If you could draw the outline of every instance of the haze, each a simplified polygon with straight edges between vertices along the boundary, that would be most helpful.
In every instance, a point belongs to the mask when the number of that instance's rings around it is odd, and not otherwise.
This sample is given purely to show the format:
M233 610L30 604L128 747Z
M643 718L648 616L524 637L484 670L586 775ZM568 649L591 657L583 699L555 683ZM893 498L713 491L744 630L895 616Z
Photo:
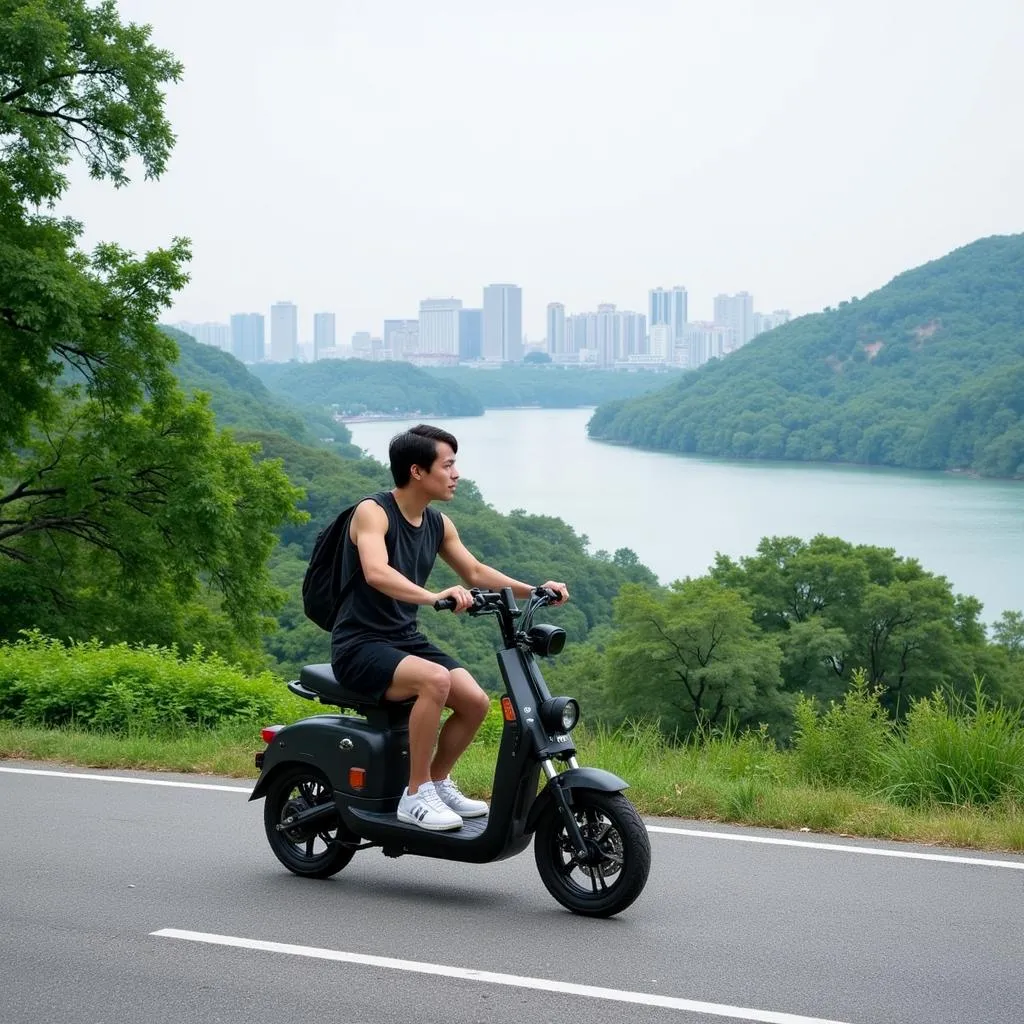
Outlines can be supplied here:
M902 271L985 235L1024 231L1024 138L1017 123L1024 86L1024 6L1019 0L847 2L784 0L433 0L298 0L290 5L264 0L122 0L122 17L153 24L154 40L185 62L186 79L169 91L169 111L179 140L166 176L158 183L136 181L120 193L77 175L66 208L87 223L86 242L109 238L143 251L182 233L194 241L192 280L163 320L218 320L287 299L300 305L300 337L308 337L313 311L336 311L339 340L360 329L378 333L384 317L415 317L420 298L451 296L479 306L481 286L495 280L521 284L527 337L543 337L545 304L561 300L571 313L607 302L643 312L649 287L683 284L689 289L691 319L710 318L714 294L749 290L757 309L789 308L796 316L872 290Z

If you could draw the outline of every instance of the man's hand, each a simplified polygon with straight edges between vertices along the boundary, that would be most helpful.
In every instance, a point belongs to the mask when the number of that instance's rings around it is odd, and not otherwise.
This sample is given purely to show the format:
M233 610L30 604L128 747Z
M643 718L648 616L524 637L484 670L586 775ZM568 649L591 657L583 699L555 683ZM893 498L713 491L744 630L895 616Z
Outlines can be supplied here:
M558 600L550 603L557 605L561 605L568 601L569 595L567 587L564 583L555 581L548 581L543 584L541 589L547 589L557 592L560 596Z
M442 600L446 598L452 598L456 601L456 606L453 610L456 614L464 611L473 605L473 595L465 587L459 586L452 586L438 593L433 596L433 601Z

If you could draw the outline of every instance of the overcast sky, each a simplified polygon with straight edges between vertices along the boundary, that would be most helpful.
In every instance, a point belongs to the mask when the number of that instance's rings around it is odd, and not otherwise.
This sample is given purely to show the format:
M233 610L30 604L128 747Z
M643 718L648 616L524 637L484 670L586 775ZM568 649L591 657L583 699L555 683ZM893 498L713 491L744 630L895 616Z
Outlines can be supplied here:
M796 316L875 289L899 273L985 235L1024 232L1024 0L343 0L120 0L124 18L153 25L154 40L184 61L185 79L169 91L168 108L179 142L160 182L136 181L122 192L78 178L66 207L87 223L87 242L108 238L142 251L183 233L194 241L192 280L164 319L219 320L289 298L300 306L300 341L310 338L313 311L335 310L340 342L357 329L379 333L384 317L415 317L420 298L454 296L477 306L486 282L515 282L524 289L524 330L539 340L549 300L582 312L604 301L645 312L648 288L684 284L690 292L690 319L710 318L714 294L749 290L759 311L788 307Z

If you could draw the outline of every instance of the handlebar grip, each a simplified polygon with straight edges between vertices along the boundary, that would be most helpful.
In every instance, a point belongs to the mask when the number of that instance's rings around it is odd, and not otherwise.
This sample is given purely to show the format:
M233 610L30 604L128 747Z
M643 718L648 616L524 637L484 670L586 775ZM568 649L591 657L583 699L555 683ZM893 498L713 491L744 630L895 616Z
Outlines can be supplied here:
M447 597L435 601L433 606L437 611L452 610L456 609L456 600L452 597Z

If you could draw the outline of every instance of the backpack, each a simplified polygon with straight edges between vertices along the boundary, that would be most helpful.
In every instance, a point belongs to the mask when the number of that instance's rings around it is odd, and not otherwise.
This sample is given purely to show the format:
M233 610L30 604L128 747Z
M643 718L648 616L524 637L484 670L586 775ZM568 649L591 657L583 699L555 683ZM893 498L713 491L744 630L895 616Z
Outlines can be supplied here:
M302 585L303 606L305 615L328 633L332 630L343 600L355 579L355 574L342 584L341 577L344 542L357 502L341 511L330 524L320 531L316 538Z

